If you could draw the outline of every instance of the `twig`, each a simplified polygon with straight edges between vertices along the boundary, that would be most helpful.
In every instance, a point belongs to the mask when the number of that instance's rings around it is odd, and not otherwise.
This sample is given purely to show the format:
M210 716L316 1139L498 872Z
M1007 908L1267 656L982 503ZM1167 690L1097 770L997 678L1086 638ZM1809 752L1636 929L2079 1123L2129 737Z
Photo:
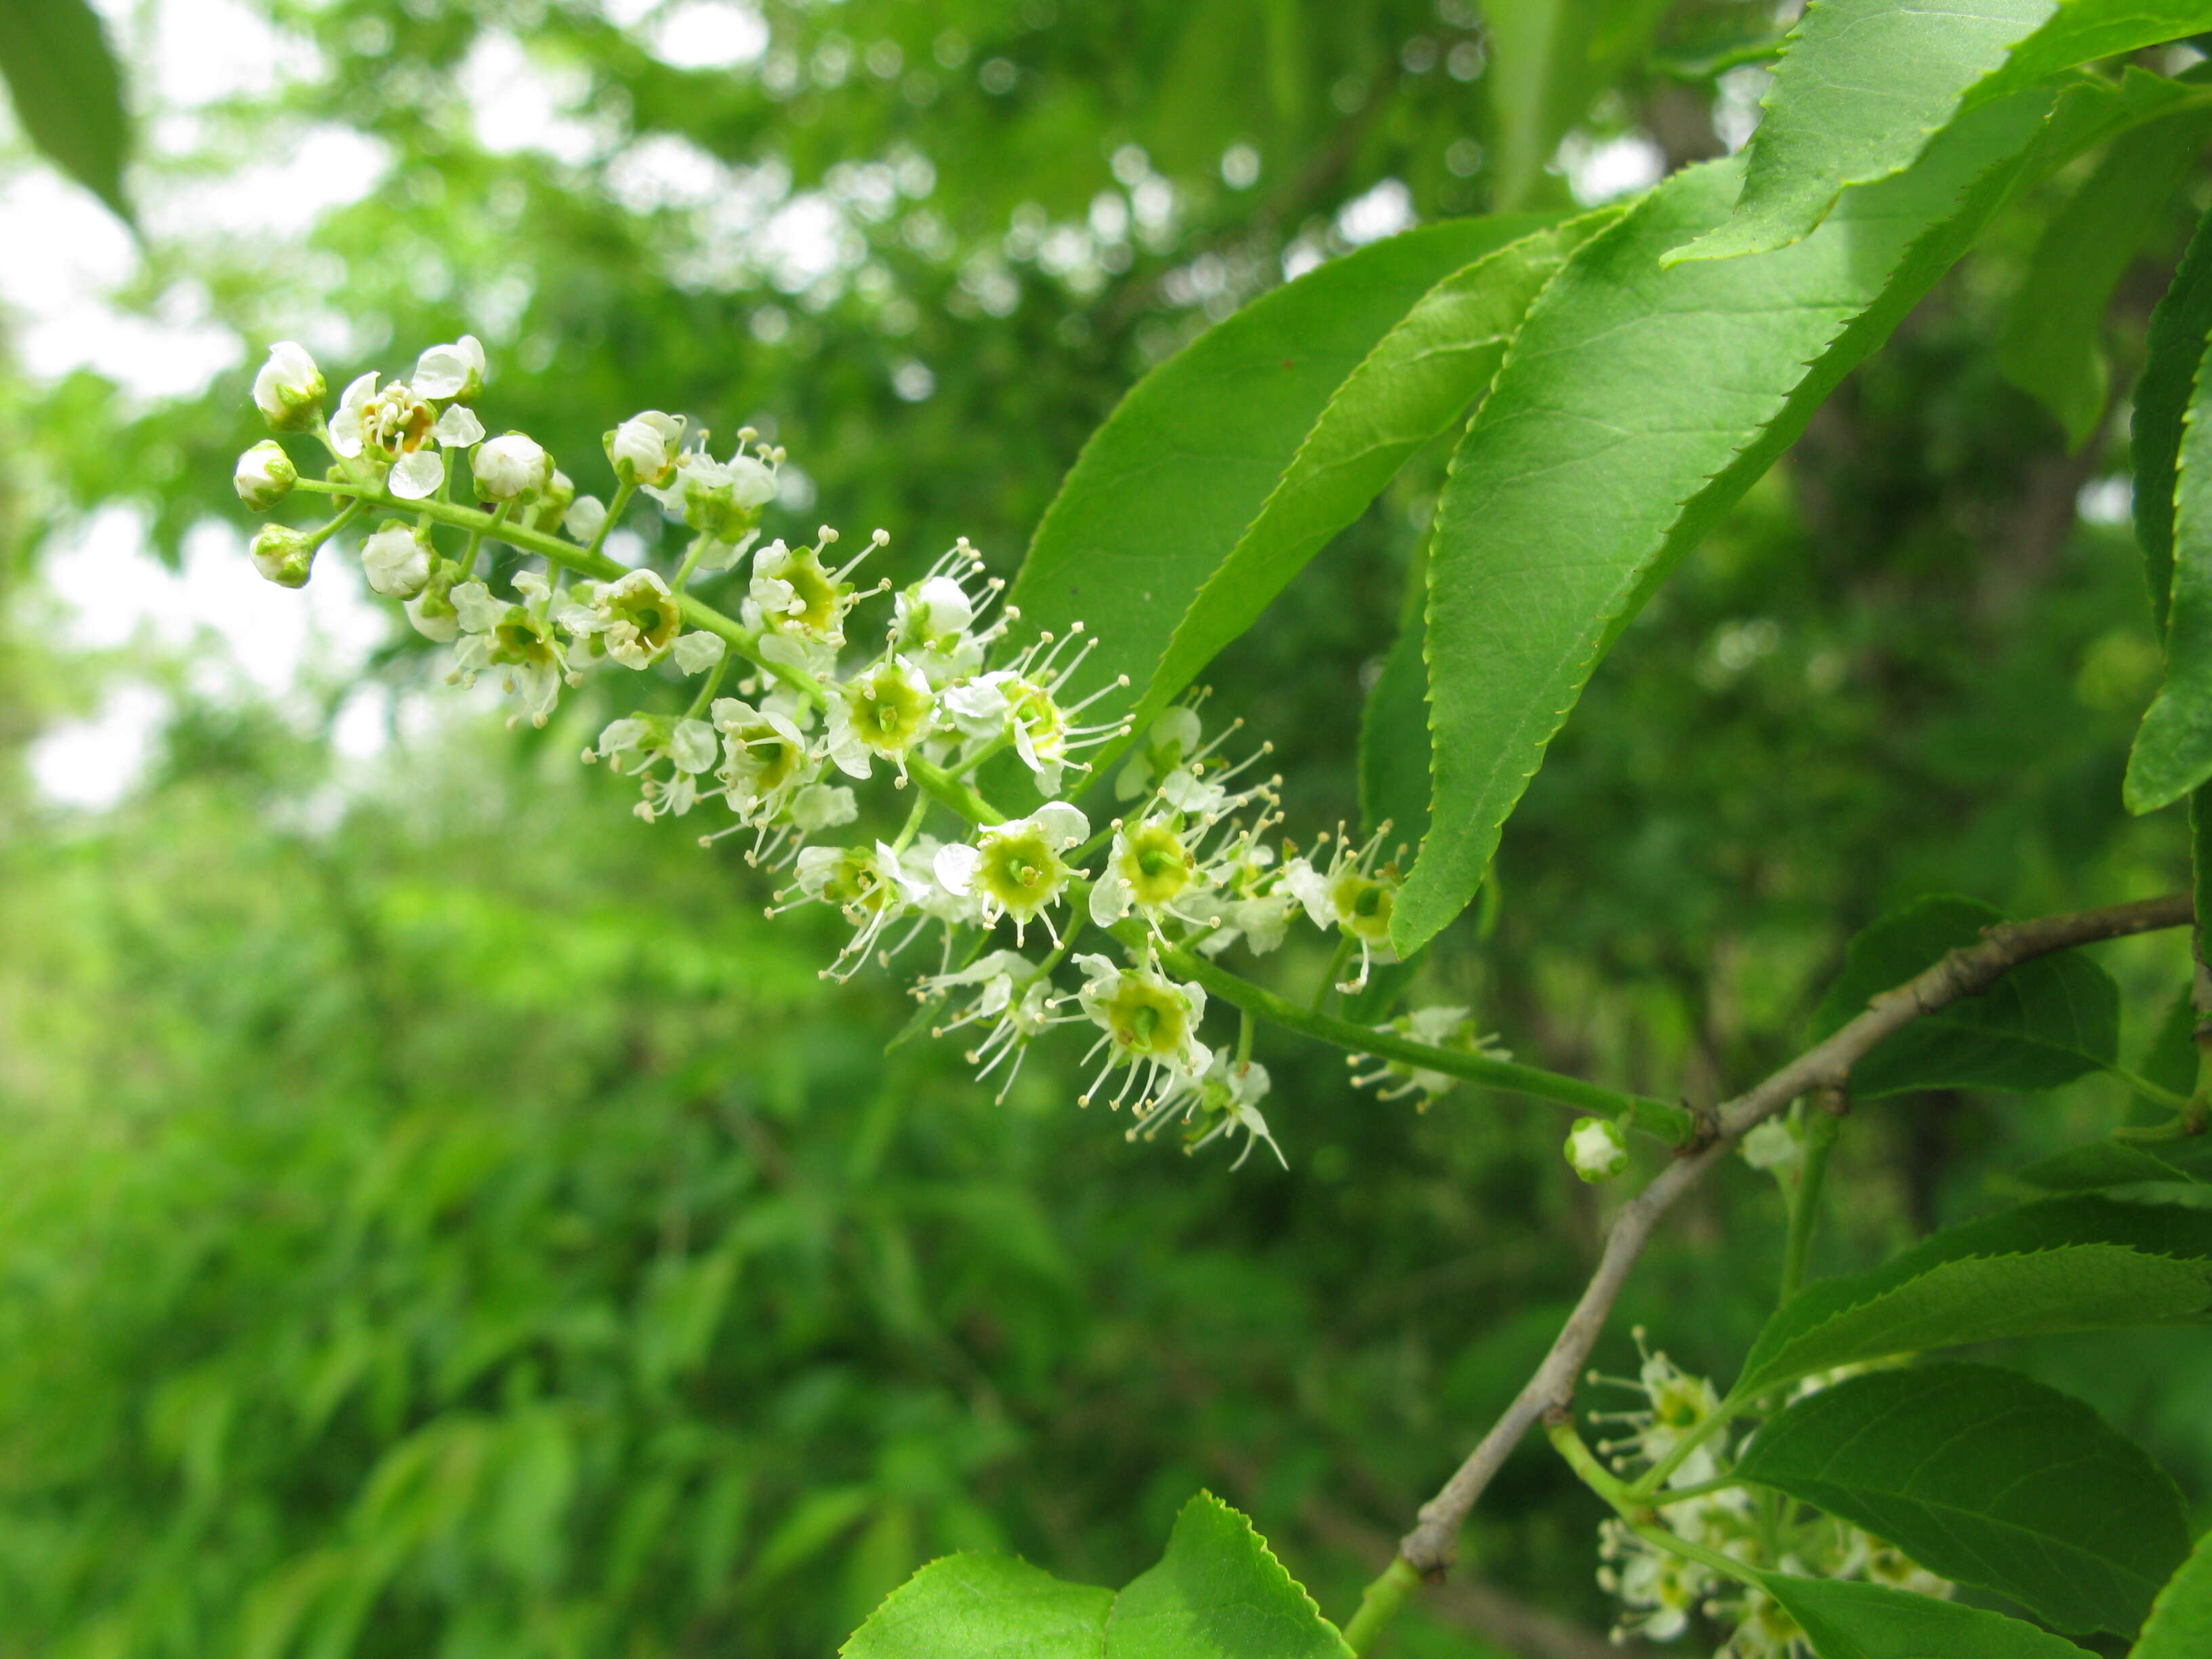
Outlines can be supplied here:
M1749 1129L1808 1092L1847 1086L1852 1066L1881 1042L1915 1020L1988 988L2012 968L2038 957L2093 942L2186 925L2194 916L2190 894L2176 893L2146 901L1990 927L1978 945L1958 948L1909 982L1872 999L1866 1012L1720 1109L1717 1140L1674 1162L1624 1206L1615 1219L1589 1285L1535 1373L1446 1485L1419 1511L1418 1525L1400 1543L1400 1556L1426 1577L1441 1574L1453 1560L1461 1525L1512 1449L1547 1412L1571 1408L1577 1382L1621 1288L1661 1217Z

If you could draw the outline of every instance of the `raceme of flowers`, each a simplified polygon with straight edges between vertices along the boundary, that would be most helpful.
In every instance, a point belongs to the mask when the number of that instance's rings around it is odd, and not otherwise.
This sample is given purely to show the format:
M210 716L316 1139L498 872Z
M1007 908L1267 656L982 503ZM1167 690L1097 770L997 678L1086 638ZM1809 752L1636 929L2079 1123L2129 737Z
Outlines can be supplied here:
M1673 1501L1659 1498L1666 1530L1757 1571L1864 1582L1946 1598L1954 1587L1881 1540L1845 1522L1727 1484L1735 1457L1757 1431L1712 1422L1722 1412L1721 1396L1709 1380L1684 1372L1662 1352L1652 1352L1641 1328L1633 1332L1643 1362L1634 1378L1611 1378L1592 1372L1589 1380L1639 1395L1641 1403L1624 1411L1589 1413L1590 1421L1613 1428L1616 1437L1598 1447L1624 1474L1679 1456L1662 1484L1665 1490L1695 1493ZM1669 1642L1685 1634L1699 1613L1729 1632L1713 1659L1815 1659L1811 1644L1787 1612L1765 1592L1647 1540L1619 1519L1601 1522L1599 1583L1621 1606L1612 1638ZM1802 1398L1863 1368L1848 1367L1802 1381L1792 1398Z
M1194 699L1163 712L1143 733L1088 711L1127 679L1078 697L1069 689L1092 645L1081 623L1016 641L1019 617L964 538L903 587L857 574L889 538L880 530L849 560L827 526L806 545L758 540L785 455L747 428L724 459L681 417L648 410L605 434L611 500L585 495L543 446L520 432L492 435L475 410L488 371L480 343L466 337L423 352L407 380L353 380L330 414L322 373L298 344L275 346L252 390L270 430L319 441L330 464L314 480L275 437L247 449L234 473L240 500L265 512L299 490L331 497L336 516L311 530L265 526L251 545L262 574L287 586L304 584L320 550L357 523L362 574L426 637L452 646L451 681L495 676L538 726L589 671L649 672L688 685L688 708L614 720L583 756L633 780L640 818L705 817L702 843L742 836L748 860L784 878L769 914L810 903L835 907L853 931L825 974L843 979L867 963L921 962L914 991L1004 1097L1032 1040L1057 1024L1088 1025L1094 1075L1079 1099L1132 1109L1131 1138L1175 1131L1191 1150L1225 1138L1277 1149L1261 1110L1268 1074L1249 1058L1249 1026L1228 1047L1205 1039L1206 992L1166 964L1179 952L1273 951L1297 922L1338 934L1341 989L1357 992L1391 955L1389 923L1401 880L1381 831L1361 841L1323 832L1308 854L1275 841L1277 780L1248 776L1267 747L1231 764L1204 731ZM674 572L615 567L602 551L611 529L637 493L692 532ZM1505 1058L1463 1008L1423 1008L1377 1029L1453 1053ZM1043 803L1020 817L991 823L969 784L979 768L1004 755L1017 761ZM1427 1106L1457 1079L1404 1061L1355 1056L1358 1082ZM1136 734L1110 785L1114 816L1098 823L1073 800L1092 780L1085 753ZM726 573L718 610L698 604L690 583ZM862 789L887 781L890 811L863 813ZM487 541L521 555L499 567Z

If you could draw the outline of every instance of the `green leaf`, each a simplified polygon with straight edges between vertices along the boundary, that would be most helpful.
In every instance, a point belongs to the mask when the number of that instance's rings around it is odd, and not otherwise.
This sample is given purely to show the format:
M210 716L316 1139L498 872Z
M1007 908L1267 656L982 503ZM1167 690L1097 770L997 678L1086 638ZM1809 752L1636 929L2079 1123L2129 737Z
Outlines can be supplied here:
M1856 1376L1809 1395L1762 1427L1735 1472L1745 1480L1785 1492L1881 1537L1935 1573L2010 1597L2060 1630L2131 1634L2142 1622L2154 1596L2190 1549L2185 1513L2179 1489L2142 1449L2106 1425L2089 1407L2010 1370L1953 1363Z
M1202 1494L1186 1505L1177 1520L1164 1560L1120 1592L1108 1624L1104 1659L1345 1659L1350 1651L1305 1591L1291 1578L1244 1516L1209 1495Z
M1246 630L1300 568L1358 516L1416 449L1448 429L1485 392L1529 305L1575 250L1620 216L1609 210L1524 237L1445 276L1423 296L1337 388L1265 503L1190 605L1139 705L1137 720L1142 726L1225 645Z
M2160 1592L2141 1637L2130 1652L2130 1659L2197 1659L2212 1651L2212 1534L2206 1535Z
M2106 1139L2088 1143L2051 1156L2013 1172L2011 1180L2048 1192L2088 1192L2114 1187L2149 1183L2202 1183L2201 1176L2212 1174L2212 1145L2199 1138L2194 1140L2148 1145Z
M1941 5L1917 0L1814 0L1790 33L1752 143L1741 197L1726 224L1677 248L1677 258L1712 259L1766 252L1802 240L1820 225L1847 189L1891 178L1911 166L1939 133L1978 106L2074 67L2212 28L2212 3L2201 0L1977 0Z
M1431 568L1429 626L1435 771L1431 830L1394 913L1394 942L1407 955L1452 919L1478 889L1508 816L1598 660L1668 569L1788 446L1842 374L1869 353L1971 240L2006 191L2049 103L2041 94L1995 105L1952 131L1910 174L1856 195L1818 235L1772 256L1660 269L1659 253L1724 216L1740 173L1733 161L1684 169L1579 251L1536 301L1458 452L1439 507Z
M1439 280L1543 226L1544 218L1523 215L1452 221L1407 232L1333 260L1244 307L1145 377L1088 441L1041 523L1008 599L1022 611L1024 629L1061 632L1080 619L1097 642L1077 684L1093 690L1127 673L1131 687L1096 704L1096 720L1131 709L1150 689L1179 622L1265 503L1340 385Z
M1363 709L1358 751L1358 778L1362 820L1370 835L1387 821L1407 846L1418 845L1425 831L1430 760L1426 712L1426 673L1423 651L1424 620L1418 612L1410 617L1385 658Z
M124 106L120 74L97 14L82 0L0 0L0 76L4 75L20 125L33 144L61 169L93 192L128 223L132 217L121 179L131 146L131 130Z
M2166 609L2164 685L2145 714L2130 752L2123 794L2130 811L2142 814L2171 804L2212 779L2212 377L2203 368L2203 355L2182 426L2174 495L2169 602Z
M2199 224L2165 295L2153 311L2147 342L2145 366L2136 386L2130 434L2134 523L2142 555L2156 632L2163 641L2166 631L2172 579L2177 477L2184 420L2212 323L2212 213Z
M1804 1630L1820 1659L2092 1659L2086 1650L2062 1638L1998 1613L1881 1586L1766 1573L1760 1581Z
M1241 1514L1203 1492L1183 1507L1162 1561L1119 1592L1068 1584L1014 1559L985 1553L957 1555L927 1566L888 1599L841 1650L843 1659L1349 1659L1340 1637Z
M1852 1094L1866 1099L1917 1088L1987 1088L2033 1091L2053 1087L2118 1061L2118 988L2102 968L2085 955L2069 951L2023 963L1980 995L1960 1000L1911 1024L1879 1044L1852 1067ZM1957 896L1932 896L1919 899L1868 927L1847 945L1844 970L1814 1013L1814 1037L1823 1040L1864 1011L1872 997L1911 981L1954 948L1978 943L1983 929L2002 920L2000 913L1977 901Z
M990 1553L964 1553L931 1563L893 1593L840 1650L843 1659L1098 1659L1115 1595L1108 1589L1064 1583L1018 1559Z
M1745 1401L1816 1370L1893 1355L2021 1336L2187 1322L2212 1304L2212 1212L2067 1197L2039 1202L1939 1231L1881 1267L1812 1283L1771 1315L1749 1352L1731 1397Z
M1493 185L1497 204L1508 209L1523 204L1539 184L1562 136L1583 118L1595 95L1641 53L1668 9L1668 0L1488 0L1483 8L1491 59L1486 77L1496 125Z
M2212 136L2212 113L2193 111L2148 125L2122 137L2045 228L2010 305L1997 346L1997 362L2008 379L2045 406L2060 423L2071 451L2086 443L2105 411L2111 374L2101 337L2105 312L2144 239L2160 221L2175 189Z

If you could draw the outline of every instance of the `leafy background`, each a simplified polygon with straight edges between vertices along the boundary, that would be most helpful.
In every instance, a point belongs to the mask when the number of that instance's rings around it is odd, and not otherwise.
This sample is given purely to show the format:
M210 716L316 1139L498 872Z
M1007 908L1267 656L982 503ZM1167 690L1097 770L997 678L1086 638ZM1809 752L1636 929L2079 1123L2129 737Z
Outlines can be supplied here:
M911 559L966 532L1007 573L1083 439L1143 369L1283 274L1416 220L1590 200L1741 140L1759 71L1714 67L1775 27L1763 7L1350 3L652 5L173 0L111 9L139 141L127 185L143 246L15 144L3 185L4 269L14 362L0 378L0 1654L823 1654L924 1559L994 1544L1095 1584L1133 1577L1201 1486L1235 1501L1335 1613L1541 1348L1593 1255L1603 1199L1566 1176L1553 1109L1463 1091L1424 1116L1351 1093L1328 1054L1267 1048L1290 1172L1187 1162L1071 1106L1073 1048L1045 1048L1003 1109L927 1042L883 1050L905 1015L895 986L817 981L831 936L796 917L769 926L742 862L631 821L616 787L568 758L612 708L579 701L548 733L510 735L326 571L328 638L295 675L249 674L303 602L243 586L229 459L254 434L244 389L262 343L306 337L337 380L474 327L495 352L494 408L586 476L608 420L646 404L774 426L806 475L793 520L891 526ZM2058 188L2013 210L1684 566L1606 663L1505 835L1494 899L1431 952L1422 994L1473 1004L1522 1056L1705 1101L1802 1040L1851 932L1911 896L1954 890L2018 914L2161 891L2183 878L2178 823L2119 809L2126 745L2158 676L2110 418L2079 447L2004 379L1993 351ZM1219 708L1278 744L1294 822L1353 816L1358 695L1381 672L1442 466L1426 453L1211 672ZM1991 1174L2097 1132L2129 1103L2095 1078L2038 1101L1966 1090L1869 1103L1847 1126L1821 1266L1854 1268L1990 1200ZM1624 1310L1683 1361L1727 1375L1771 1300L1779 1203L1741 1170L1680 1217ZM2095 1405L2178 1474L2202 1526L2212 1458L2185 1333L2011 1343L2003 1359ZM1593 1498L1534 1452L1508 1466L1464 1551L1480 1580L1596 1632ZM1577 1651L1470 1592L1425 1602L1393 1638L1407 1655ZM2123 284L2106 343L2121 388L2205 179L2193 174ZM2180 980L2178 939L2107 947L2138 1054ZM70 786L131 708L155 711L147 760L112 801ZM127 634L140 595L183 592L224 628ZM83 267L112 283L97 306L53 275Z

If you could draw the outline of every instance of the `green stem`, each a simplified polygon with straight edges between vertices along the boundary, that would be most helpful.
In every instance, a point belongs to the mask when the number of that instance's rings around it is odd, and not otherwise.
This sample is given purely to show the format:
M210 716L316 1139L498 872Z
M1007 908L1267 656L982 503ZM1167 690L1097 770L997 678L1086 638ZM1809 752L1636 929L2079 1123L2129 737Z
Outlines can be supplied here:
M337 514L327 523L307 533L309 540L317 547L366 512L368 504L363 499L350 498Z
M1753 1587L1760 1587L1759 1579L1751 1569L1718 1552L1691 1541L1660 1526L1632 1522L1631 1528L1638 1537L1663 1551L1696 1562L1724 1577Z
M723 681L732 654L726 651L717 660L699 690L687 713L686 718L695 719L702 717L702 712L708 708Z
M965 780L916 755L908 758L908 771L917 785L974 824L987 826L1006 823L1006 815L992 805Z
M490 515L485 526L472 530L459 563L455 582L465 582L471 575L482 544L486 536L497 533L505 524L512 510L512 502L503 501Z
M1197 981L1208 994L1267 1021L1351 1052L1370 1054L1490 1086L1533 1096L1594 1115L1619 1115L1632 1127L1678 1147L1693 1143L1700 1126L1688 1109L1662 1100L1630 1094L1539 1068L1424 1044L1387 1030L1363 1026L1333 1015L1309 1011L1188 951L1169 945L1159 951L1162 963L1179 976Z
M694 538L684 556L671 586L672 592L679 597L684 592L690 578L704 552L714 538L704 531Z
M912 842L920 828L933 798L927 790L917 789L913 805L904 823L891 844L893 854L902 854Z
M2166 1088L2118 1065L2113 1064L2105 1067L2108 1073L2145 1098L2177 1112L2185 1111L2191 1103L2190 1097Z
M1731 1476L1724 1476L1709 1481L1686 1486L1668 1487L1643 1500L1652 1509L1658 1510L1681 1502L1741 1487L1745 1483L1740 1479Z
M1650 1504L1665 1487L1666 1480L1699 1446L1729 1423L1742 1407L1729 1401L1723 1401L1721 1407L1686 1432L1673 1449L1627 1488L1638 1503Z
M1255 1036L1255 1018L1249 1010L1239 1010L1239 1031L1236 1064L1240 1069L1249 1064Z
M1331 991L1336 988L1340 976L1350 956L1354 943L1350 935L1340 932L1337 945L1309 1005L1310 1012L1319 1014Z
M1012 745L1012 734L1003 734L988 743L971 755L947 769L946 775L956 778L967 776L989 760Z
M635 494L638 487L635 482L618 482L617 487L601 524L586 550L586 556L596 557L601 555L605 542Z
M1798 1176L1789 1200L1789 1224L1783 1263L1779 1301L1785 1304L1802 1288L1806 1276L1811 1242L1818 1219L1822 1189L1832 1150L1838 1135L1840 1121L1832 1112L1817 1107L1807 1115Z
M1545 1431L1551 1443L1582 1480L1633 1525L1648 1517L1650 1507L1625 1482L1607 1468L1576 1431L1571 1417L1563 1412L1554 1419L1546 1421Z
M1401 1557L1395 1557L1382 1574L1363 1589L1360 1607L1342 1628L1342 1640L1354 1656L1366 1653L1421 1582L1418 1571Z

